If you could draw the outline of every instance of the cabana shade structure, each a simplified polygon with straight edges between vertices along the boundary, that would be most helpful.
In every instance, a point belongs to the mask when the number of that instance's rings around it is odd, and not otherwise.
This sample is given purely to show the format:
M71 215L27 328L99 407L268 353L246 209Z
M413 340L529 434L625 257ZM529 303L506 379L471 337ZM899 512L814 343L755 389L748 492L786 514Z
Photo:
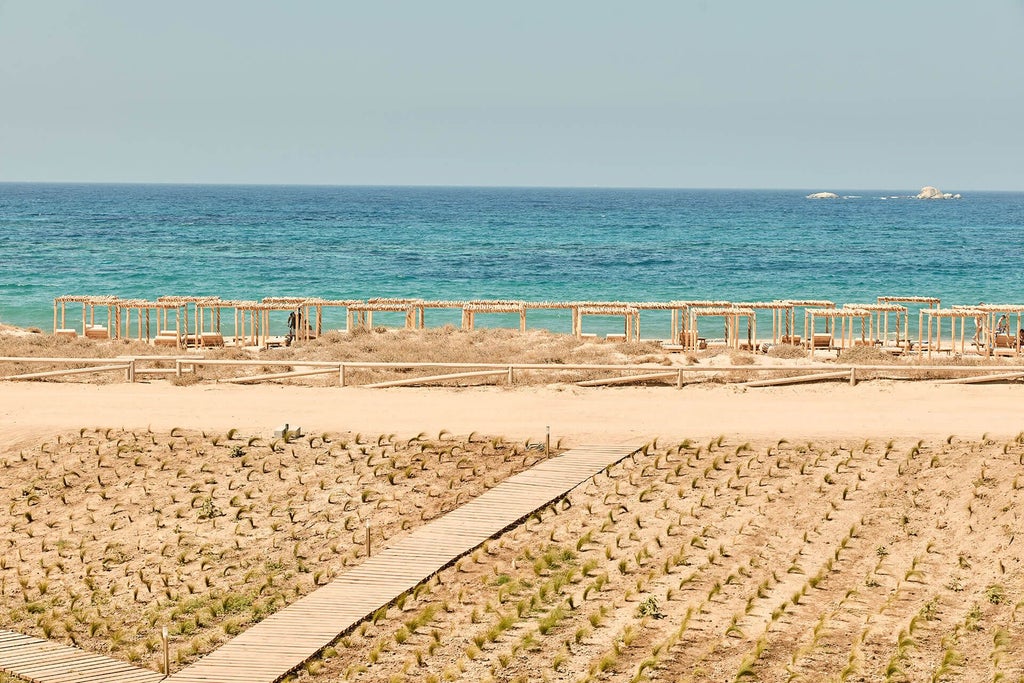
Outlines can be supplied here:
M685 350L695 350L699 348L701 340L699 336L699 319L703 317L723 318L725 323L724 338L727 348L741 349L740 321L745 318L747 323L747 339L751 341L756 339L756 313L751 309L732 307L717 307L700 305L687 307L687 321L684 335L681 341Z
M937 297L917 296L879 296L876 303L883 304L887 303L904 304L921 304L931 308L939 308L941 305L941 299Z
M756 312L763 310L771 311L772 317L772 331L771 344L779 344L784 336L790 335L792 327L790 320L793 310L793 305L785 301L773 301L771 302L742 302L733 304L736 308L750 309ZM756 334L754 340L756 344Z
M637 325L639 310L630 306L616 305L599 306L585 305L574 308L574 321L575 335L578 339L583 337L582 324L584 316L624 316L624 336L626 341L633 341L638 340Z
M233 341L236 346L261 346L261 308L263 304L253 301L234 301L235 319Z
M919 354L926 353L930 359L933 351L942 351L942 332L943 320L950 320L951 345L949 351L959 350L961 354L965 353L968 340L979 347L978 352L987 354L988 345L985 341L986 335L985 321L987 316L984 311L968 307L945 309L929 307L919 310L919 336L917 350ZM975 331L973 337L966 337L966 327L968 319L974 322ZM957 322L959 322L959 340L957 333Z
M159 301L153 302L148 302L147 318L150 310L156 313L156 323L157 333L153 340L154 345L180 348L186 345L186 340L188 320L188 307L186 303L177 301ZM173 325L171 318L173 313Z
M213 347L226 345L222 327L222 312L226 309L234 309L237 302L220 300L219 298L211 298L207 300L195 302L194 310L196 325L196 335L197 345L201 347Z
M87 302L94 297L83 295L65 295L54 298L54 315L53 332L55 336L70 338L77 338L78 332L73 328L67 327L66 315L67 304L72 303L81 304L82 310L82 335L84 336L88 322L87 313Z
M872 345L873 341L867 340L867 331L872 313L862 309L806 308L805 313L804 345L809 349L809 356L813 358L815 350L820 348L845 350L860 345ZM816 333L816 322L819 318L826 321L826 333ZM854 323L859 320L860 324L860 340L855 339ZM839 333L838 344L834 336L834 331L838 329Z
M296 315L295 326L295 339L305 341L320 335L322 323L322 308L318 309L315 304L315 300L302 297L265 297L261 302L276 307L271 310L287 310ZM314 324L309 324L312 319Z
M674 338L669 341L673 343L682 345L685 349L696 349L698 345L697 330L693 329L690 314L693 309L728 308L733 307L733 303L728 301L696 300L672 301L674 307L672 325Z
M910 306L936 309L941 308L941 299L937 297L923 296L880 296L876 298L878 304L890 304ZM911 333L909 325L909 312L904 317L905 325L903 331L905 337L901 338L898 335L895 340L896 346L902 347L908 349L912 346ZM921 319L920 310L919 311L919 323ZM919 337L921 331L919 328Z
M410 330L418 329L422 300L416 299L381 299L371 299L365 303L355 303L347 307L347 329L353 329L353 315L358 315L358 326L369 329L373 327L373 312L405 312L405 329Z
M868 311L871 315L868 333L869 338L882 343L884 348L889 342L889 324L890 316L894 314L895 320L894 328L896 347L902 348L901 344L909 345L903 336L908 328L908 309L898 304L886 303L847 304L842 307L846 309L854 309Z
M66 327L66 304L71 303L79 303L82 307L82 336L93 339L101 339L116 338L115 309L118 301L118 297L110 296L67 295L55 298L54 309L54 334L67 337L77 336L73 329ZM96 325L96 316L97 308L106 310L105 325Z
M571 335L577 336L577 317L575 311L579 304L572 302L540 301L525 301L525 306L528 312L532 310L543 310L568 313L570 322ZM580 306L585 302L579 302Z
M316 336L322 335L324 326L323 319L324 309L328 308L345 309L346 322L348 319L348 308L353 305L361 303L359 300L339 300L311 299L306 301L306 320L313 320L314 323L312 328ZM346 327L346 332L351 330Z
M287 338L280 335L271 335L271 313L294 313L301 318L296 323L295 334L297 338L309 338L307 318L301 316L302 304L307 300L303 299L298 304L291 300L276 302L262 301L259 308L261 331L261 337L260 346L267 348L271 346L285 345Z
M545 302L541 304L526 302L526 308L542 308L556 310L569 310L572 317L572 334L578 338L582 335L582 315L596 315L631 316L632 320L627 322L624 332L624 338L639 340L639 313L640 309L653 310L673 310L674 304L670 302L663 303L655 302L594 301L574 301L572 302ZM613 313L598 313L592 312L599 309L616 311Z
M117 315L118 329L117 334L118 338L128 339L132 338L131 328L132 324L132 312L135 311L136 325L136 332L134 338L138 341L152 341L151 314L155 302L140 299L119 300L117 304Z
M425 314L426 309L454 311L461 311L464 306L470 302L463 300L436 300L434 301L424 300L418 302L416 307L417 315L417 326L422 329L426 327Z
M782 343L795 344L799 344L802 340L796 336L796 330L799 329L796 325L796 314L798 309L802 312L804 327L806 330L808 310L813 309L825 310L834 309L837 305L833 302L828 300L798 299L786 300L782 302L790 306L786 322L786 333L782 338ZM832 321L827 319L826 322L826 331L831 333L831 327Z
M475 314L480 313L519 314L519 330L526 332L526 304L521 301L503 301L499 300L493 301L482 300L465 302L462 307L462 330L473 330L475 325Z
M637 310L635 325L636 338L638 342L641 337L641 312L646 311L666 311L670 312L672 320L671 329L673 339L668 340L673 344L678 343L677 331L678 327L678 308L675 302L665 302L642 301L638 302L627 302L623 305L633 308Z
M159 296L156 302L161 303L175 304L183 308L183 315L181 321L181 337L182 343L188 346L197 346L201 345L199 325L200 308L204 306L210 306L222 301L216 296L175 296ZM194 319L196 328L193 330L190 318Z
M531 301L496 299L426 300L416 298L326 299L302 297L267 297L260 301L228 301L215 296L162 296L154 301L107 296L67 295L54 298L54 335L72 338L80 335L95 339L133 338L164 346L203 347L224 345L233 309L235 326L226 342L238 345L267 346L285 342L284 336L271 337L271 318L277 313L294 312L298 319L294 335L297 340L308 340L323 334L325 309L344 308L345 330L373 326L374 312L404 313L404 328L412 330L425 328L425 309L443 310L451 322L461 313L461 327L473 331L477 314L519 315L519 330L528 330L528 314L532 309L567 315L573 336L582 338L584 316L623 316L623 334L609 334L610 339L640 340L642 315L646 311L668 311L672 317L669 344L673 350L696 349L704 342L697 327L700 318L718 317L725 320L725 342L731 347L757 349L760 342L800 344L813 348L842 349L871 342L894 352L911 350L910 306L920 315L916 350L923 353L941 349L943 329L947 327L961 353L972 343L982 355L1021 355L1024 347L1024 304L982 304L941 309L938 297L910 296L879 296L876 303L846 303L840 310L829 300L799 299L747 302L690 300L656 301ZM757 316L771 312L771 336L757 339ZM68 326L67 304L81 306L81 329ZM975 322L975 334L968 338L965 329L971 319ZM805 338L795 333L799 331L798 316L802 317ZM819 319L824 320L824 333L816 331ZM740 334L744 317L748 320L745 334ZM862 323L855 340L857 319ZM274 323L280 333L281 322Z
M984 314L983 322L984 334L979 336L978 342L984 341L984 349L979 349L987 357L994 355L1021 355L1021 341L1024 336L1024 305L1012 304L980 304L971 308ZM954 305L954 309L961 308Z

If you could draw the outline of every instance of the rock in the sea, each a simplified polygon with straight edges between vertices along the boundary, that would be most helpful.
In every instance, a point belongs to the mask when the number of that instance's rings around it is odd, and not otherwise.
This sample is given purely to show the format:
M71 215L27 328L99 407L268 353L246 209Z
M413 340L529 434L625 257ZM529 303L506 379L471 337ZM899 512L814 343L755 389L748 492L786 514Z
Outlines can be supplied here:
M960 199L962 195L958 194L944 193L932 186L925 186L916 197L918 199Z
M836 199L840 197L836 194L831 192L818 192L807 195L806 198L811 199Z

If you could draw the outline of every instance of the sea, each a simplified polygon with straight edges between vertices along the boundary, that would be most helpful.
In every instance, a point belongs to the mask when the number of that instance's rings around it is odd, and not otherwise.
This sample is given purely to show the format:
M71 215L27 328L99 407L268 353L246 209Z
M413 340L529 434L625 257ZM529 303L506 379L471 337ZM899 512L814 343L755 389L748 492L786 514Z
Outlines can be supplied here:
M83 294L152 299L162 295L214 295L226 299L257 300L271 295L349 299L400 297L431 299L603 300L620 301L826 299L840 304L874 302L879 295L940 297L943 304L1024 303L1024 192L966 192L961 199L917 201L910 190L847 191L838 199L807 199L808 190L609 189L547 188L60 184L0 183L0 323L52 330L54 296ZM529 325L568 332L568 316L531 312ZM652 314L644 336L668 337L668 322ZM458 312L428 312L427 325L458 324ZM478 316L478 325L515 326L506 316ZM613 319L596 321L594 332L611 331L623 324ZM374 318L388 325L387 313Z

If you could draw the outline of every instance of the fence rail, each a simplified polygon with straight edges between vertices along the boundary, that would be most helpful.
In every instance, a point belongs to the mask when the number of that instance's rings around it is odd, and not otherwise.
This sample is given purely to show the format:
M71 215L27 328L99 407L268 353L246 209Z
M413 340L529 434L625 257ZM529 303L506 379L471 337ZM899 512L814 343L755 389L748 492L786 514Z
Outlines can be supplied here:
M663 384L680 388L692 382L715 381L740 384L748 387L771 386L817 381L846 380L851 384L870 379L931 379L946 383L977 383L1024 380L1024 365L850 365L822 363L780 366L738 365L676 367L646 364L479 363L279 360L241 360L213 359L190 356L123 356L101 358L0 357L0 380L27 381L122 370L126 382L136 382L139 375L160 375L182 377L204 367L259 368L262 373L209 379L211 381L235 384L250 384L320 375L336 375L338 386L362 386L366 388L384 388L493 377L511 386L521 372L558 374L568 372L608 373L603 377L574 380L574 384L584 387L614 386L642 382ZM433 370L429 375L353 383L350 376L354 369L374 372ZM3 367L9 364L47 364L67 367L43 371L2 375ZM154 367L162 362L174 367Z

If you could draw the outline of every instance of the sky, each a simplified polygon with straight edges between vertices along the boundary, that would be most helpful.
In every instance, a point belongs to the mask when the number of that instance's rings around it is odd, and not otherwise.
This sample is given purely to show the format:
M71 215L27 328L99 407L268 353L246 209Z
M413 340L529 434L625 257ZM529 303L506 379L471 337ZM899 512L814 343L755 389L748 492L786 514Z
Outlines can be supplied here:
M1024 0L987 0L983 2L860 0L853 2L735 0L459 2L195 0L0 0L0 181L621 187L868 189L913 190L932 184L945 191L1024 190Z

